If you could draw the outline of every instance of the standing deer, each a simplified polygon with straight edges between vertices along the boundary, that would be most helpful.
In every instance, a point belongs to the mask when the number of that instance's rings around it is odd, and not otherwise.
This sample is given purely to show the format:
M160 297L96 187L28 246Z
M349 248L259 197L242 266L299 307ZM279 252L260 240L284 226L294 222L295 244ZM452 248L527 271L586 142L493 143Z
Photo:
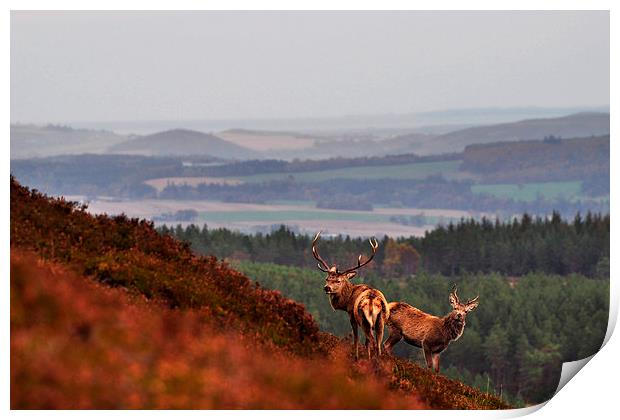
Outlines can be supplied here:
M363 284L353 285L350 280L356 276L358 270L372 261L376 253L378 246L377 240L369 239L373 254L362 263L362 255L359 255L357 265L352 268L340 272L335 265L331 266L319 255L316 245L321 233L319 230L312 243L312 250L314 258L318 261L318 268L327 274L324 290L328 296L330 304L334 310L343 310L349 314L354 340L355 358L358 359L358 326L362 327L366 339L365 343L369 359L371 355L371 344L376 349L377 355L381 356L381 349L385 323L389 317L389 311L387 302L383 294L378 290Z
M388 354L395 344L404 338L405 342L422 349L428 368L433 369L438 373L440 354L447 348L451 341L457 341L463 333L467 314L478 306L478 296L462 304L458 298L456 284L448 299L454 310L442 318L428 314L404 302L393 302L389 303L390 316L388 322L390 333L385 345L385 350Z

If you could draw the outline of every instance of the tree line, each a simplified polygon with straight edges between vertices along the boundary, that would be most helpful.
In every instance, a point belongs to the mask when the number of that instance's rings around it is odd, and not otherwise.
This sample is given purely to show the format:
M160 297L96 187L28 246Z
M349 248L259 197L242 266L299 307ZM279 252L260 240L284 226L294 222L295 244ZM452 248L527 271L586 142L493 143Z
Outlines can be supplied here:
M423 237L393 238L379 238L380 250L369 268L379 274L406 275L423 272L457 275L464 273L498 273L508 276L520 276L533 272L563 275L575 272L590 277L605 278L609 277L610 229L610 216L594 213L578 214L570 221L563 219L557 211L549 217L533 217L528 214L504 222L487 220L464 219L426 232ZM189 243L195 251L224 258L281 264L302 267L311 267L315 265L311 250L312 236L296 233L284 225L270 233L250 235L225 229L209 229L205 224L201 227L192 224L186 227L162 225L159 230ZM343 236L323 236L320 245L322 253L329 256L328 262L337 261L341 264L354 264L359 254L370 252L366 239Z

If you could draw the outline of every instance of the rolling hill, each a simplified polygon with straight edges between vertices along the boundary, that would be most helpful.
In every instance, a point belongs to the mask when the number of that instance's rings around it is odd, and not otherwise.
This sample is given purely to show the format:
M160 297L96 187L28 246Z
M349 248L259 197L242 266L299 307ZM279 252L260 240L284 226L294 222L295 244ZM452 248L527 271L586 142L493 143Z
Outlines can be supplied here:
M148 155L146 156L208 156L227 159L248 159L258 157L258 152L249 149L206 133L183 129L175 129L149 135L137 137L115 145L107 150L111 153Z
M411 152L421 154L448 153L453 152L462 152L467 145L526 140L540 140L550 136L566 138L597 136L609 134L610 130L610 115L606 113L584 112L556 118L531 119L508 123L471 127L437 136L421 141L415 134L400 136L387 141L390 143L409 143Z
M128 138L109 131L99 130L75 129L65 126L49 125L45 126L10 124L10 143L11 159L21 159L72 154L95 153L102 153L108 148L119 143L125 142Z
M495 409L510 408L503 400L424 369L409 361L388 357L375 362L350 360L350 342L319 331L314 320L301 304L263 288L215 258L194 255L187 244L156 232L152 223L124 217L90 216L83 207L61 199L53 199L24 187L11 177L11 409L94 408L398 408Z
M482 176L483 180L495 182L524 182L581 180L593 178L609 178L610 164L610 135L582 138L560 139L555 138L541 141L523 141L494 143L470 145L465 148L462 169Z

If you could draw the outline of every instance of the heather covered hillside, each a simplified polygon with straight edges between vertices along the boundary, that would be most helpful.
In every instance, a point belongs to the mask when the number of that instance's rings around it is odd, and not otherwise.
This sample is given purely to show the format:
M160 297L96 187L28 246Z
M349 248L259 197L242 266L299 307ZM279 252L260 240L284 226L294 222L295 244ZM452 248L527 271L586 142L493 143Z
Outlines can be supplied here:
M64 266L42 260L32 254L13 249L11 261L11 408L64 409L171 409L188 408L211 409L380 408L410 409L427 407L414 393L392 392L385 386L387 381L373 375L369 367L361 365L349 373L344 346L334 349L333 358L303 358L287 352L273 344L233 331L221 330L209 309L181 310L170 309L167 305L77 276Z
M187 245L154 230L152 223L124 217L91 216L75 204L61 199L52 199L11 181L11 406L19 408L509 408L502 400L428 371L402 359L386 357L377 362L353 361L350 357L350 343L320 331L311 315L298 303L259 286L214 257L201 257L193 254Z

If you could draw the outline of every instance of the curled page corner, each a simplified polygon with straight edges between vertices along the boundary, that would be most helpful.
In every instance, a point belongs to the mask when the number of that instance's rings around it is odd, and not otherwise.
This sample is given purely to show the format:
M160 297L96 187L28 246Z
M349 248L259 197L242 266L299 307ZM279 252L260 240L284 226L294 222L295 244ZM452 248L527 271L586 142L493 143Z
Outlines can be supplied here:
M583 359L578 360L569 362L563 362L562 367L561 376L558 385L554 393L554 397L587 363L595 356L596 353L592 355Z
M610 282L610 295L609 314L608 325L605 337L601 346L601 349L606 345L614 331L618 316L618 308L619 296L618 285L614 285L613 282Z
M533 413L537 411L541 408L546 405L549 400L535 405L522 408L512 409L505 410L501 412L501 416L499 417L506 418L513 418L526 416Z
M536 405L516 409L512 409L503 411L501 417L506 418L512 418L526 416L535 412L541 409L578 373L594 356L594 354L586 358L569 362L564 362L562 365L562 369L560 379L557 387L552 397L546 401L543 402Z

